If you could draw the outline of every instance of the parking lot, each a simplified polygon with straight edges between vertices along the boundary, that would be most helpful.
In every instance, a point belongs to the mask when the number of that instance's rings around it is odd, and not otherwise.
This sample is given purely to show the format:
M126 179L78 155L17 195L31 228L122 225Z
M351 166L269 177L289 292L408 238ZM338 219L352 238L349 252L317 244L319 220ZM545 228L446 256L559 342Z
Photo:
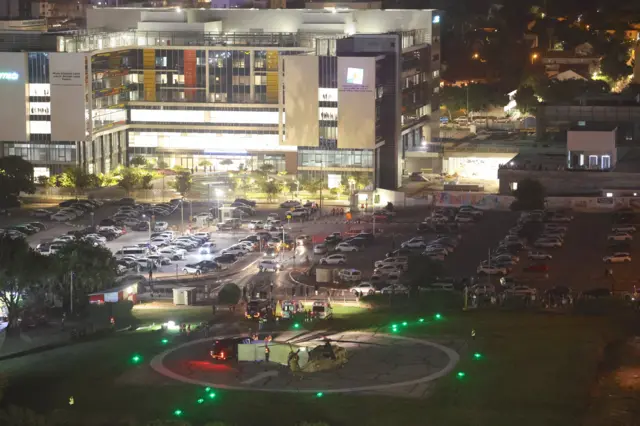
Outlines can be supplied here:
M572 212L573 220L568 223L563 246L559 248L532 249L549 253L554 257L545 263L549 270L544 272L525 272L526 267L539 262L527 260L528 250L519 251L520 262L513 266L509 274L514 280L543 291L556 286L570 287L577 292L597 288L608 288L618 291L631 291L638 282L636 263L640 260L634 258L631 263L605 264L602 257L613 252L608 246L607 237L611 231L613 213L588 213ZM482 282L492 281L496 285L499 277L476 277L476 269L480 262L488 259L490 250L494 250L518 220L519 213L504 211L485 211L481 219L474 223L467 224L459 231L462 238L455 250L446 257L443 263L443 276L459 280L473 278ZM377 231L375 240L360 251L346 254L347 261L345 265L327 267L336 269L351 268L360 270L365 280L372 276L374 261L385 259L386 253L399 248L403 242L420 234L427 242L437 237L434 232L418 234L416 228L430 213L429 209L423 208L400 209L391 223L380 223L376 225ZM34 248L40 242L49 241L72 230L88 226L112 215L117 211L118 206L112 203L106 203L95 211L93 218L87 214L68 223L29 217L27 210L2 219L2 226L6 226L40 220L49 228L27 238ZM285 226L286 231L293 239L304 234L313 236L316 241L334 232L344 233L353 228L371 230L371 224L346 224L343 217L327 215L307 221L294 220ZM157 277L183 275L182 269L184 264L212 258L194 251L189 253L186 259L162 267L153 275ZM114 252L124 247L148 242L148 231L130 231L120 238L107 242L106 246ZM243 237L252 234L245 224L238 230L213 233L212 241L216 243L218 251L228 247ZM257 261L259 256L244 259L240 266L246 276L258 275ZM249 218L265 220L270 213L279 213L284 220L285 209L272 206L268 208L259 206L255 216ZM318 260L325 255L313 255L312 244L296 253L296 265L300 266L307 256L312 260ZM194 204L190 210L188 204L184 206L184 227L188 227L189 212L195 215L209 210L206 204ZM171 229L181 230L181 212L178 208L169 216L158 219L168 222ZM638 242L632 241L628 250L633 258ZM533 243L531 239L525 242L529 246Z

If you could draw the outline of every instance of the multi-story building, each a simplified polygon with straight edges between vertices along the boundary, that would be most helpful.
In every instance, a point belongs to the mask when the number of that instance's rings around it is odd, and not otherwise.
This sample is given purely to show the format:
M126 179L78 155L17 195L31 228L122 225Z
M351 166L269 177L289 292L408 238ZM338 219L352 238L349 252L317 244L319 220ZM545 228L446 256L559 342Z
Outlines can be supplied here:
M0 92L3 102L0 118L0 155L20 155L33 162L40 174L57 172L76 163L93 173L107 172L139 155L157 163L196 169L205 159L217 170L258 167L269 163L279 172L320 175L330 187L344 175L365 172L373 185L393 189L399 186L405 149L438 136L439 17L434 10L390 10L330 9L326 10L168 9L88 9L87 32L57 35L55 51L0 52Z

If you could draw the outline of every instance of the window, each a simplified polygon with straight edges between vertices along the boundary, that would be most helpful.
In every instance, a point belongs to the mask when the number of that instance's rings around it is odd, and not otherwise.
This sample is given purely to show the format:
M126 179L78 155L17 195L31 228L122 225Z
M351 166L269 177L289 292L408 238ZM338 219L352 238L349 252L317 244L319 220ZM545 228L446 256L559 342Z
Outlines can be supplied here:
M432 74L433 78L438 78L439 76L439 70L434 70Z
M433 92L435 94L439 93L439 86L435 86L437 87L434 87Z
M611 167L611 162L610 155L603 155L601 158L601 168L604 169L610 169Z
M598 165L598 156L596 155L589 155L589 168L596 168Z
M510 184L510 188L512 191L516 191L518 186L518 182L511 182Z
M156 57L156 66L159 67L167 67L167 62L168 64L167 57L165 56L163 57Z
M434 62L439 60L440 59L440 55L438 54L434 54L432 57L432 61Z
M584 154L580 154L579 160L579 164L580 166L584 166Z

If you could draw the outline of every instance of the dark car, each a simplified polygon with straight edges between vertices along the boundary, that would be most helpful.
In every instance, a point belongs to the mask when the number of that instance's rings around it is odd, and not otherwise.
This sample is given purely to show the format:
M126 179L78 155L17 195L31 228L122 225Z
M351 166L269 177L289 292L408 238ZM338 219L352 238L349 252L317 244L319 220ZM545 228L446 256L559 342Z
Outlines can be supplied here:
M410 249L405 248L402 248L386 253L386 257L388 258L397 257L410 256L415 255L415 252Z
M368 242L372 242L374 239L374 234L372 233L367 232L363 232L358 234L353 238L360 238L364 239Z
M220 231L228 231L233 230L233 226L229 223L222 223L217 225L217 230Z
M325 243L330 244L337 244L342 241L342 238L340 236L336 235L330 235L326 237L325 238Z
M425 177L423 176L421 172L414 172L409 176L409 180L415 182L422 182L426 181Z
M131 206L135 205L135 200L132 198L127 197L120 199L118 202L119 205L131 205Z
M418 233L426 233L432 231L432 228L430 224L425 222L421 222L423 223L418 224L417 229L416 229Z
M228 254L223 254L214 258L213 260L217 263L220 264L228 264L233 263L235 262L237 258L235 255L227 253Z
M182 199L177 198L175 199L171 199L169 202L172 206L177 207L183 202Z
M70 200L65 200L59 203L59 207L69 207L77 202L77 200L75 199L68 199Z
M145 221L141 222L140 222L132 226L132 230L137 231L148 231L149 229L149 222Z
M344 242L350 244L359 248L362 248L366 246L370 242L366 239L361 237L355 237L344 240Z
M594 289L593 289L582 292L582 295L585 297L595 298L606 297L610 297L611 295L611 291L607 288L596 288Z
M32 235L38 232L39 230L40 229L27 225L16 225L8 228L11 229L16 230L24 234L28 235Z
M253 207L257 206L256 205L256 202L242 198L236 198L234 201L234 203L241 203L248 206Z
M37 229L41 231L47 229L46 225L40 222L29 222L27 225Z
M219 270L220 266L214 261L208 260L203 260L197 264L202 271L205 272Z
M118 221L111 219L103 219L99 222L99 226L118 226Z
M105 229L103 230L99 230L97 233L107 239L107 241L112 241L117 238L118 238L119 235L115 232L111 230Z
M234 338L228 338L216 340L210 349L209 354L212 360L223 361L237 359L238 345L242 343L249 343L250 340L247 338L236 337Z

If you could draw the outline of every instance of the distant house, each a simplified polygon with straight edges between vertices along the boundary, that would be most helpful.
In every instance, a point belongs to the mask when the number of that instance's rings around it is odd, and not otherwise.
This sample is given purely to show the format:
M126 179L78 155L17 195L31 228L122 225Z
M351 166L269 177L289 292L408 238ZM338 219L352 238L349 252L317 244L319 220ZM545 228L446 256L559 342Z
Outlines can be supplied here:
M570 69L565 71L560 72L557 74L550 77L551 78L555 80L561 81L574 80L578 80L587 81L588 79L574 71Z

